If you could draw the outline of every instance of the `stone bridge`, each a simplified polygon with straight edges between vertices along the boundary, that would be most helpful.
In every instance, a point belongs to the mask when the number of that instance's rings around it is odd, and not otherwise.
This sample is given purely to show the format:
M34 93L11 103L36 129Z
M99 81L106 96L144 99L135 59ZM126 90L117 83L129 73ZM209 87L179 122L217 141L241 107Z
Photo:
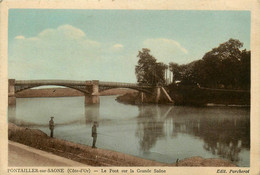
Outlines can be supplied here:
M141 96L141 102L143 102L145 94L147 95L145 96L152 96L153 102L158 103L158 102L160 98L161 87L156 87L145 85L140 85L135 83L131 83L109 82L104 82L96 80L86 81L64 80L21 80L9 79L8 86L8 105L12 105L16 104L16 98L15 94L24 90L41 86L61 86L70 88L75 89L85 94L85 104L98 104L99 102L99 92L101 92L109 89L118 88L127 88L136 90L140 92ZM163 94L165 90L163 88Z

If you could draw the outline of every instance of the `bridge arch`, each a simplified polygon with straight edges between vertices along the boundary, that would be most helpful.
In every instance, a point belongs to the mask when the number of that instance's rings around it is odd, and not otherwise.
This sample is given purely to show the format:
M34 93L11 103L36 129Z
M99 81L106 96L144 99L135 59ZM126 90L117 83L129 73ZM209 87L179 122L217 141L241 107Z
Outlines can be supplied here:
M104 92L111 89L128 89L135 90L139 92L142 92L148 94L152 94L152 92L148 90L140 88L132 87L100 87L99 90L99 92Z
M12 86L13 87L13 93L17 93L27 89L29 89L42 86L60 86L69 88L74 89L83 93L87 95L87 94L91 93L86 89L86 81L82 81L66 80L21 80L9 79L9 90Z

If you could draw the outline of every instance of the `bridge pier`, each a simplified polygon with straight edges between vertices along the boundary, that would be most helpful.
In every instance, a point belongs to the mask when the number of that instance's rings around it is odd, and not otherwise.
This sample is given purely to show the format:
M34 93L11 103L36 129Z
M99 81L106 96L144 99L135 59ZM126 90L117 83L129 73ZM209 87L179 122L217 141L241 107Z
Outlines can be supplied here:
M98 80L94 80L92 81L86 81L86 90L90 93L86 94L85 95L85 105L95 104L99 104L100 103L99 92L99 82Z
M99 104L100 102L99 96L95 95L85 95L85 105L95 104Z
M139 92L138 99L136 102L137 103L153 103L157 104L163 102L167 102L174 103L169 95L163 87L161 87L157 86L159 87L154 87L151 92L153 93L150 94L142 92Z
M166 102L174 104L174 102L168 93L163 86L159 87L155 87L154 90L153 94L154 96L154 100L153 102L155 103Z
M8 105L16 105L16 101L15 90L15 79L9 79L8 82Z
M137 104L148 103L159 103L161 96L161 92L160 87L155 87L152 91L152 93L148 94L150 93L139 92L138 97L138 99L136 101Z

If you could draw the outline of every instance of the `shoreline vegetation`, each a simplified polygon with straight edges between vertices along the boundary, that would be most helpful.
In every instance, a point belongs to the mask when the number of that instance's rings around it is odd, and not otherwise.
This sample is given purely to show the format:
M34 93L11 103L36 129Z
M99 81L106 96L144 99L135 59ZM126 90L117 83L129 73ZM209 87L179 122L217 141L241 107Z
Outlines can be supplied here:
M194 86L193 87L189 86L172 86L168 87L169 90L169 94L173 100L174 101L174 105L203 106L236 106L249 107L250 105L250 92L248 91L225 90L221 90L215 89L214 90L201 88ZM126 104L136 105L140 104L139 99L140 98L138 92L131 92L133 93L128 93L121 95L116 98L116 101ZM163 100L158 102L161 104L168 104L167 100Z
M48 152L50 152L56 155L63 157L85 164L93 166L166 166L170 167L179 166L190 166L213 167L237 167L231 162L226 160L213 158L205 159L198 156L184 159L177 162L173 162L172 164L162 163L133 156L127 154L121 153L114 151L97 148L98 149L92 149L91 146L80 144L75 143L55 138L52 138L40 130L36 129L32 129L24 127L20 127L12 123L8 123L8 139L12 141L16 142Z

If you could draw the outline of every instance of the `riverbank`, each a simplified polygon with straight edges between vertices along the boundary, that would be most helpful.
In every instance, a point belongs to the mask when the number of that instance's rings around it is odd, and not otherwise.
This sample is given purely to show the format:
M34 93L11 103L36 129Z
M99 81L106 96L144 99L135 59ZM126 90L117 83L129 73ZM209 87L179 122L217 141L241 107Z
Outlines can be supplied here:
M243 91L213 90L194 88L176 88L173 90L171 89L169 94L173 100L174 101L174 105L183 106L231 106L250 107L250 92L248 91ZM136 105L140 104L140 97L137 92L129 92L131 93L126 93L119 96L116 99L118 102L126 104ZM168 100L164 101L163 100L158 103L167 104L168 102L166 101Z
M63 157L85 164L93 166L210 166L215 167L219 166L226 167L232 167L237 166L226 160L218 159L206 159L199 157L193 157L178 161L178 163L167 164L145 159L113 151L109 150L101 149L93 149L89 146L75 143L55 138L50 138L48 135L41 131L36 129L31 129L17 126L9 122L8 127L8 139L12 141L17 142L41 150L45 151L50 152L59 156Z
M173 84L168 87L169 89L169 93L176 105L185 105L200 106L204 106L208 104L227 105L225 106L231 105L250 106L250 90L246 90L224 89L220 89L204 88L204 87L181 85L177 86Z
M134 105L137 104L138 92L134 92L132 93L128 93L121 95L117 97L116 96L116 101L121 102L119 103L130 104Z

